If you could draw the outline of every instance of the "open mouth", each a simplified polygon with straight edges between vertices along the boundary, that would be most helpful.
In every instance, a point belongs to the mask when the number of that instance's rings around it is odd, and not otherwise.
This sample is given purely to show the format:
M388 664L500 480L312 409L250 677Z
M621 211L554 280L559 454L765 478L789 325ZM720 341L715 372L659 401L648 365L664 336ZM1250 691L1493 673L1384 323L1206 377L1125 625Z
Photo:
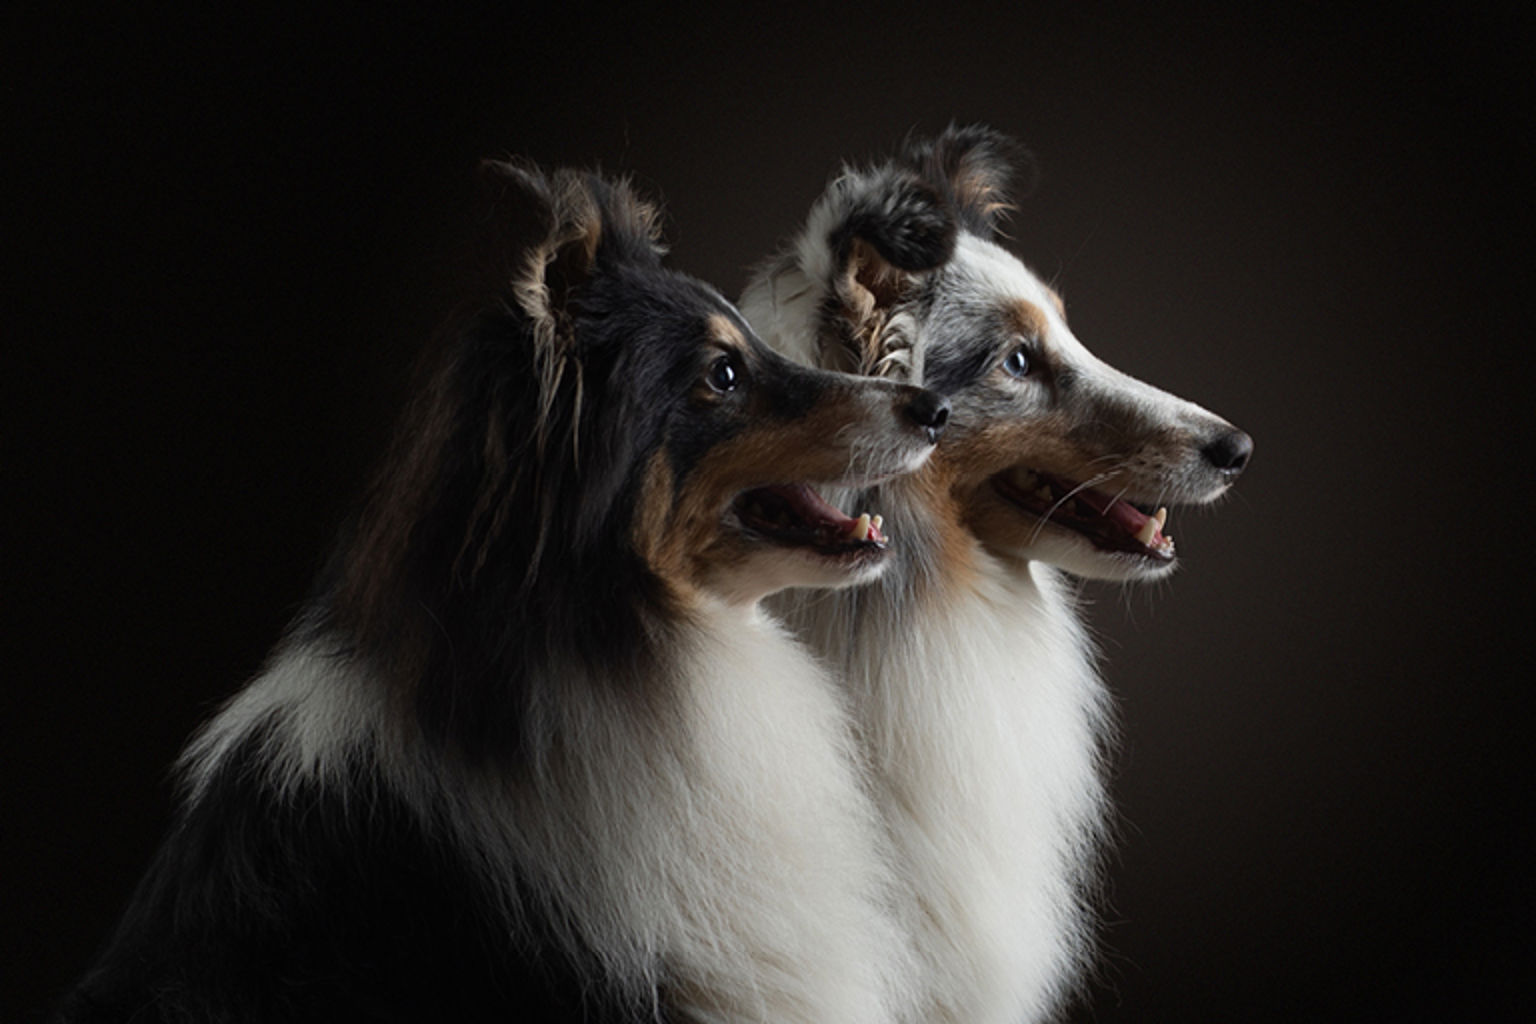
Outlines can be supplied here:
M993 477L994 489L1013 504L1053 525L1080 534L1101 550L1131 554L1170 563L1176 556L1172 537L1162 533L1167 519L1167 508L1151 509L1120 497L1111 496L1064 478L1020 466Z
M746 530L775 544L808 549L830 557L885 551L889 541L881 531L882 517L863 513L857 517L849 517L828 503L809 485L776 485L749 490L738 497L732 506L737 518Z

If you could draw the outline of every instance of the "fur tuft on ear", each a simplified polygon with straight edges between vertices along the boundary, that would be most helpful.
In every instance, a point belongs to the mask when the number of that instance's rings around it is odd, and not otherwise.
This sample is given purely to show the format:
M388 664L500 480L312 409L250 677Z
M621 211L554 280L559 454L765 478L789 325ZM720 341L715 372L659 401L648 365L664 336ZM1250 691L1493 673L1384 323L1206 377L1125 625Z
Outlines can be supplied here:
M627 178L609 179L594 173L575 174L596 206L600 218L602 243L597 253L598 258L612 261L655 265L667 251L662 238L662 213L657 205L641 197Z
M1010 186L1017 177L1023 177L1025 193L1032 188L1035 175L1034 164L1028 153L1011 138L983 125L951 125L935 139L908 138L902 149L901 160L933 187L941 191L965 229L984 238L995 237L1003 220L1013 209Z

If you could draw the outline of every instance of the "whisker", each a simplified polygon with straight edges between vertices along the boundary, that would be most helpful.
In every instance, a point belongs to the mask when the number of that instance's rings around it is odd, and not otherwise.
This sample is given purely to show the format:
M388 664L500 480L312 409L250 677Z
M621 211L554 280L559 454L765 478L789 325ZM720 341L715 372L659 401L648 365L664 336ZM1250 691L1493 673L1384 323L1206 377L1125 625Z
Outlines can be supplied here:
M1030 536L1028 543L1034 543L1043 527L1049 520L1051 515L1077 494L1112 479L1121 472L1122 467L1117 467L1109 471L1101 473L1078 484L1054 503L1039 517L1039 521Z

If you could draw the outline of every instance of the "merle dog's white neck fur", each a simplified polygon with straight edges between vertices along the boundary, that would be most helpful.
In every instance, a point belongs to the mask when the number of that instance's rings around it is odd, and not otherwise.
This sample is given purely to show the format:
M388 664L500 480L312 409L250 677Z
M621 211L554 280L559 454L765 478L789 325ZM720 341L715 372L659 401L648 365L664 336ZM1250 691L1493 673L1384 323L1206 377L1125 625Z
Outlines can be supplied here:
M425 826L479 857L485 878L505 896L508 928L514 930L529 893L564 904L572 932L564 941L596 955L611 975L637 994L664 988L691 1021L873 1022L897 1019L911 972L903 937L886 912L893 888L889 865L871 853L881 847L836 690L809 657L757 608L710 604L698 610L665 663L678 699L636 718L634 704L617 705L610 687L563 685L567 698L538 709L552 739L520 777L469 767L402 727L403 717L386 708L387 694L361 665L328 652L325 640L292 644L199 735L182 764L191 793L252 730L263 729L273 784L342 782L349 765L368 764L419 814Z
M908 556L878 583L855 591L789 593L777 604L797 631L846 680L882 810L904 873L906 925L920 952L922 1000L914 1020L1006 1024L1047 1019L1091 959L1091 915L1086 904L1104 820L1105 798L1099 771L1108 721L1108 700L1066 579L1042 563L1003 564L969 537L943 537L912 495L912 481L898 481L867 497L870 506L883 509L890 534Z

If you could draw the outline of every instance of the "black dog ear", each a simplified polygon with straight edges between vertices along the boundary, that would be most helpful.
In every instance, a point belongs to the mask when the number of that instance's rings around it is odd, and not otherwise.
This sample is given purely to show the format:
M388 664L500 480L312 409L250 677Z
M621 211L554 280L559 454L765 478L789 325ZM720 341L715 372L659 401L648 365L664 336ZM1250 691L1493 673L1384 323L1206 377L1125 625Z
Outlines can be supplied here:
M479 173L489 200L485 224L490 234L489 244L498 250L499 259L493 261L499 290L509 288L520 310L536 322L551 326L563 318L573 295L592 270L601 236L601 219L589 192L576 186L572 173L562 171L549 175L530 164L509 160L484 160Z
M662 251L659 235L660 218L655 208L638 197L626 181L611 181L590 173L568 170L547 174L530 164L509 160L484 160L480 166L481 178L489 199L487 221L492 243L500 253L497 287L510 290L521 310L537 322L551 325L561 322L600 261L658 262Z
M1032 187L1035 174L1033 160L1012 138L983 125L952 125L934 139L909 138L902 149L902 161L946 197L965 229L983 238L994 238L1008 213L1012 211L1011 184L1022 175L1024 192Z

